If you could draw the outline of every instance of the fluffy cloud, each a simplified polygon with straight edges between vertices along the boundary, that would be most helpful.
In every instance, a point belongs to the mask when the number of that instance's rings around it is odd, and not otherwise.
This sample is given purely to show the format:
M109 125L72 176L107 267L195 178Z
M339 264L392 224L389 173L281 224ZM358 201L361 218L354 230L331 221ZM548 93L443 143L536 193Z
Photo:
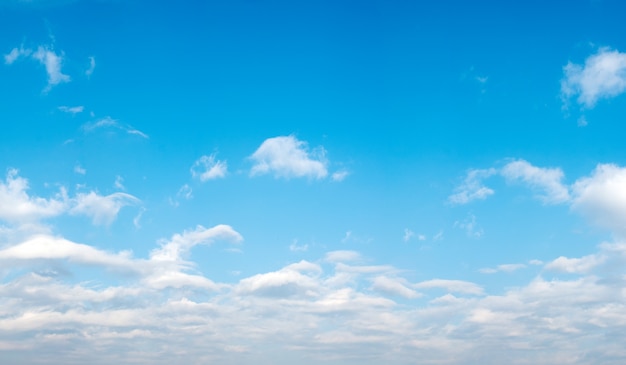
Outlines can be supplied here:
M46 90L50 90L52 87L61 83L65 83L70 81L70 77L67 75L62 73L61 69L63 58L62 53L61 55L57 54L52 50L46 47L40 46L32 55L33 58L37 60L43 65L44 65L48 76L48 85Z
M216 160L215 154L210 155L205 155L200 157L192 166L190 170L193 177L199 179L203 182L214 179L221 178L225 177L227 173L227 162L225 161Z
M497 169L492 168L488 169L478 169L470 170L465 178L463 183L455 189L456 192L448 198L450 203L457 204L466 204L475 200L482 200L493 194L493 190L483 185L482 181L487 178L497 173Z
M590 176L582 178L575 182L572 187L574 197L572 207L575 210L580 212L599 225L612 229L615 234L626 235L626 168L621 167L611 164L599 164Z
M68 363L75 359L101 364L119 362L167 364L173 361L245 363L253 355L256 361L269 362L277 356L302 359L303 363L335 362L349 364L388 363L411 364L418 353L422 364L496 364L507 362L523 364L554 364L618 363L626 354L622 344L626 327L623 285L626 244L602 245L597 255L611 257L612 262L604 261L575 272L576 277L552 278L536 277L529 282L503 292L487 295L480 285L468 281L435 279L414 283L392 273L351 272L350 280L344 280L345 272L327 272L322 265L309 261L300 261L272 271L246 277L233 284L216 283L205 276L154 258L138 259L125 252L111 253L56 237L38 236L0 251L0 263L20 266L20 270L0 284L0 348L5 358L18 358L27 362L32 353ZM93 265L106 269L100 283L73 283L61 276L46 273L40 265L64 260L70 264ZM162 242L158 251L170 244L187 248L216 239L238 240L238 235L225 225L186 231ZM105 284L120 268L133 270L122 285ZM167 344L167 351L156 354L148 349ZM601 279L596 273L604 267L612 267ZM39 272L29 272L27 262L32 262ZM412 301L398 304L395 299Z
M0 219L12 222L16 222L35 221L43 218L56 216L62 214L66 209L68 205L68 197L66 191L63 189L53 197L48 199L37 197L32 197L27 194L29 187L28 180L19 176L17 169L10 169L7 173L6 178L4 182L0 181Z
M626 54L607 48L600 48L597 53L590 56L586 59L584 65L574 64L570 62L563 68L564 76L561 82L561 94L565 103L572 98L577 96L576 102L586 108L593 108L598 100L605 98L611 98L623 93L626 89Z
M298 177L307 177L319 179L326 177L328 173L327 168L327 162L325 159L325 150L320 147L310 152L306 142L298 140L292 135L288 136L282 136L266 139L261 145L249 158L255 162L250 173L251 176L273 173L275 177L291 178Z
M532 165L524 160L517 160L509 163L502 168L501 173L508 181L521 181L537 191L541 192L538 196L544 203L551 204L555 204L567 202L570 198L567 186L561 183L564 175L561 169L557 168L540 168Z

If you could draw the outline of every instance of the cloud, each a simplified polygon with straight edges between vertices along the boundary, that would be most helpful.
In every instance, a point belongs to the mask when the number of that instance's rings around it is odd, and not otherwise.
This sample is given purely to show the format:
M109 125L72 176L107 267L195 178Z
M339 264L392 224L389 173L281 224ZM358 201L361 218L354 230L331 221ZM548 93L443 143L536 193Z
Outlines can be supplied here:
M549 270L559 271L567 273L577 273L581 274L586 273L604 262L606 258L604 256L593 254L595 255L590 255L580 258L569 258L561 256L549 263L545 265L545 268Z
M613 164L599 164L590 176L578 179L572 186L573 196L572 209L581 213L598 225L612 229L615 234L626 235L626 169Z
M298 245L298 241L296 240L294 240L292 244L289 246L289 250L292 252L303 252L307 251L309 247L308 244Z
M540 168L532 165L524 160L517 160L509 163L502 168L501 173L508 181L522 181L534 189L543 192L537 196L546 204L557 204L566 202L570 199L568 187L561 182L564 175L560 168Z
M224 178L227 173L227 162L225 161L216 160L216 154L210 155L204 155L200 157L197 161L195 161L190 170L193 177L199 179L203 182L214 179L220 178Z
M336 251L331 251L327 253L324 259L326 261L335 263L339 262L356 261L360 260L361 257L359 253L355 251L343 250L338 250Z
M326 177L328 173L327 168L327 163L325 159L325 150L321 147L309 152L306 142L301 141L292 136L282 136L266 139L261 145L250 157L255 163L250 172L251 176L273 173L275 177L291 178L306 177L320 179Z
M341 170L333 173L331 176L332 181L339 182L343 181L349 174L349 172L345 170Z
M489 169L476 169L468 171L463 183L455 189L456 193L448 197L449 202L453 204L466 204L475 200L484 200L495 192L482 184L483 180L497 173L497 169L491 168Z
M189 231L185 231L181 234L176 234L169 240L161 242L161 247L152 251L150 255L152 260L163 261L178 261L182 260L182 256L186 254L191 248L199 244L210 244L217 240L229 240L235 242L239 242L243 240L242 236L228 225L220 225L210 228L206 228L198 224L195 230Z
M53 51L50 46L39 46L35 51L20 46L20 48L13 48L10 53L5 55L5 64L10 65L17 61L19 59L25 57L29 57L37 61L44 66L48 77L48 84L44 90L44 92L50 91L52 87L62 83L66 83L71 81L70 76L63 73L61 69L63 61L63 53L59 54Z
M117 175L113 185L116 189L121 190L125 190L125 186L123 184L124 179L121 176Z
M403 240L404 242L408 242L415 234L414 232L407 228L406 227L404 231Z
M456 221L454 226L459 228L465 230L467 236L469 237L478 239L484 234L483 230L477 226L476 219L475 215L469 214L467 219L463 221Z
M136 129L129 125L124 125L120 123L116 120L108 116L103 118L96 121L83 124L81 128L86 133L90 133L95 131L99 129L103 129L110 128L121 130L129 134L135 135L149 140L149 136L142 132Z
M139 204L140 200L129 194L117 192L106 196L102 196L93 191L86 194L82 193L77 194L75 200L75 205L68 211L72 214L79 214L89 216L92 220L93 224L98 225L110 225L116 218L121 208L125 206Z
M421 296L421 294L412 289L408 287L406 281L400 278L393 278L389 277L382 275L384 276L378 276L373 279L371 289L380 292L387 295L395 296L399 296L410 299L417 298Z
M92 56L91 56L87 59L89 59L89 68L85 71L85 75L88 77L90 77L93 73L95 69L96 65L95 58Z
M76 164L74 167L74 172L81 175L85 175L87 170L80 166L80 164Z
M4 55L5 63L5 64L10 65L12 64L20 58L23 57L27 57L31 55L33 50L29 49L25 49L22 45L20 48L13 48L8 54Z
M65 189L61 189L54 197L48 199L37 197L32 197L27 194L29 187L28 180L17 175L19 170L13 169L9 169L4 182L0 181L0 219L12 222L16 222L35 221L44 218L57 216L63 213L66 209L68 205L68 197Z
M477 270L481 273L486 274L494 274L500 272L505 272L509 273L522 269L526 267L526 265L522 264L502 264L500 265L499 265L495 268L484 268ZM532 260L531 264L535 264L533 262Z
M44 91L49 91L52 87L61 83L66 83L71 80L69 76L62 73L61 68L63 60L63 56L61 53L60 55L49 49L47 47L39 46L37 50L31 56L43 65L44 65L48 76L48 85Z
M128 252L113 253L52 236L36 237L0 251L0 262L20 267L0 284L0 349L7 356L33 362L43 356L65 364L77 359L97 364L124 362L164 364L180 361L188 363L245 363L252 355L257 363L270 363L278 356L297 359L304 364L322 363L369 364L377 363L410 364L419 355L421 363L487 364L512 363L545 365L567 363L572 365L617 363L626 356L623 346L626 313L622 292L626 248L621 244L602 245L599 251L611 254L613 262L605 261L576 277L547 279L540 276L518 286L489 294L478 284L466 281L436 279L413 283L400 276L367 272L351 272L346 280L346 272L326 271L323 265L304 260L245 277L233 284L222 284L190 269L158 260L133 258ZM30 272L28 264L59 261L74 265L88 265L104 269L97 282L77 282L52 271ZM593 270L602 270L611 265L618 271L598 277ZM149 350L167 342L168 351L155 353ZM121 281L114 279L126 271L131 272ZM184 240L195 241L183 232ZM208 229L199 229L201 236Z
M82 106L69 107L67 106L59 106L58 109L59 110L63 112L75 115L84 111L84 107Z
M123 252L119 254L111 254L94 248L88 245L71 242L71 241L61 238L44 235L37 235L19 244L0 250L0 261L4 261L6 265L14 265L18 263L8 263L17 260L56 260L63 259L82 264L102 266L118 268L132 269L134 265L131 261L129 252Z
M574 64L570 62L563 68L564 76L561 82L561 95L565 107L570 99L576 97L576 102L583 107L589 109L593 108L599 99L606 99L618 96L626 90L626 54L607 48L600 48L597 53L590 56L586 59L584 65Z
M415 284L414 287L418 289L444 289L450 292L474 295L482 295L483 291L482 287L474 283L460 280L432 279Z

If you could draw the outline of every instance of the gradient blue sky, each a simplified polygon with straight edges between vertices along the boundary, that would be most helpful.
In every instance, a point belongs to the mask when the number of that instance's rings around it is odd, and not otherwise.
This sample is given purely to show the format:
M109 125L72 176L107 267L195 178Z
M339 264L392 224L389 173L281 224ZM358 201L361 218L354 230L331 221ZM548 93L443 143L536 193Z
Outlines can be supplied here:
M626 159L624 116L626 112L626 5L619 1L516 2L280 1L4 0L0 6L0 277L0 358L11 364L81 363L198 364L357 364L622 364L626 359Z

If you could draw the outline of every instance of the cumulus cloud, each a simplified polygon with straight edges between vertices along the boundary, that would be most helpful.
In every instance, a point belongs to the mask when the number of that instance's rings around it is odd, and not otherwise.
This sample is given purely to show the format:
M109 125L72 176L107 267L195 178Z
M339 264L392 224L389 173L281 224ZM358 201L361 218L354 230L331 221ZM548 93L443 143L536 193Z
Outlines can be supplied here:
M220 284L205 276L158 260L133 258L128 252L111 253L56 237L37 237L0 251L0 262L28 268L23 263L62 260L71 264L92 265L108 269L98 283L74 283L52 273L28 272L11 277L0 285L0 347L6 355L28 360L34 354L66 363L76 359L97 363L126 362L165 364L176 362L246 362L252 355L258 362L269 363L278 356L300 358L304 364L327 362L364 364L384 362L402 364L414 362L417 353L422 363L493 364L519 359L523 362L544 365L559 363L578 365L590 363L615 363L626 356L623 348L626 308L623 304L623 269L626 258L626 245L602 245L601 252L610 252L614 262L604 261L575 277L549 279L537 277L519 286L489 294L478 284L466 281L436 279L413 283L402 277L387 273L351 273L350 280L344 280L345 272L327 272L322 265L305 260L243 278L234 284ZM209 229L197 229L177 235L190 246L218 233L208 234ZM118 267L134 270L123 285L109 284ZM610 264L616 271L600 279L594 272ZM156 353L146 350L167 342L168 351ZM399 303L395 301L421 298L429 299Z
M570 198L568 187L561 182L564 176L563 171L559 168L542 168L534 166L524 160L516 160L507 164L502 168L501 173L508 181L521 181L537 191L540 192L538 196L545 204L555 204L567 202Z
M576 98L576 102L583 107L589 109L593 108L596 104L598 100L611 98L622 94L626 89L626 54L609 48L600 48L598 52L588 57L585 61L584 65L574 64L570 62L563 68L564 77L561 81L561 95L565 105L572 98Z
M190 170L193 177L199 179L203 182L214 179L221 178L225 177L227 173L227 161L221 161L216 159L216 154L208 155L201 156L198 160L195 161Z
M94 225L110 225L116 218L121 208L125 206L139 204L140 200L129 194L119 192L104 196L98 194L94 191L87 193L81 193L77 194L74 200L76 204L68 211L72 214L81 214L90 217Z
M0 181L0 219L13 222L35 221L44 218L56 216L62 214L66 209L68 205L68 197L65 189L61 189L54 197L47 199L39 197L28 196L29 184L27 179L18 176L18 170L14 169L9 169L4 182Z
M497 173L497 169L491 168L489 169L475 169L468 171L463 183L455 189L456 192L448 198L449 202L456 204L466 204L475 200L482 200L495 193L493 190L483 185L482 181Z
M626 169L613 164L599 164L589 177L584 177L576 181L572 187L574 197L573 199L572 208L576 211L580 212L598 225L612 229L615 234L626 235Z
M298 140L292 135L288 136L282 136L266 139L261 145L249 158L255 163L250 172L251 176L261 175L271 173L276 177L291 178L306 177L320 179L326 177L328 173L327 168L327 162L325 158L325 151L321 146L310 152L306 142Z

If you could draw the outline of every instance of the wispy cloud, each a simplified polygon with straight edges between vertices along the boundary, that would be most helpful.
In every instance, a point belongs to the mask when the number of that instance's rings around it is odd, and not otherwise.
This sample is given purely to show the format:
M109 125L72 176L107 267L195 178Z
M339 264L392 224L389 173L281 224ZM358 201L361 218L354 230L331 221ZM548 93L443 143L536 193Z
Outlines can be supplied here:
M122 124L118 121L108 116L101 119L91 122L82 125L82 130L87 133L93 132L99 129L104 129L108 128L120 130L125 132L128 134L135 135L147 139L150 137L142 132L136 129L129 125Z
M64 106L59 106L58 109L59 110L63 112L68 113L74 115L81 113L84 111L84 106L76 106L72 107Z
M20 48L13 48L9 53L4 56L5 64L10 65L12 64L21 58L28 57L39 62L40 64L44 66L48 77L48 83L43 92L48 92L55 86L62 83L66 83L71 81L70 76L62 72L63 57L63 53L56 53L51 46L40 46L35 50L34 50L20 46Z
M95 69L96 65L95 57L91 56L87 59L89 59L89 68L85 71L85 75L88 77L90 77L93 73Z
M196 160L190 169L192 177L197 178L203 182L219 178L224 178L227 173L227 161L216 160L216 154L215 154L201 156L198 160Z
M483 185L483 181L497 173L497 169L491 168L489 169L477 169L469 170L462 184L455 189L455 193L448 198L449 202L456 204L466 204L475 200L482 200L495 193L493 190Z

